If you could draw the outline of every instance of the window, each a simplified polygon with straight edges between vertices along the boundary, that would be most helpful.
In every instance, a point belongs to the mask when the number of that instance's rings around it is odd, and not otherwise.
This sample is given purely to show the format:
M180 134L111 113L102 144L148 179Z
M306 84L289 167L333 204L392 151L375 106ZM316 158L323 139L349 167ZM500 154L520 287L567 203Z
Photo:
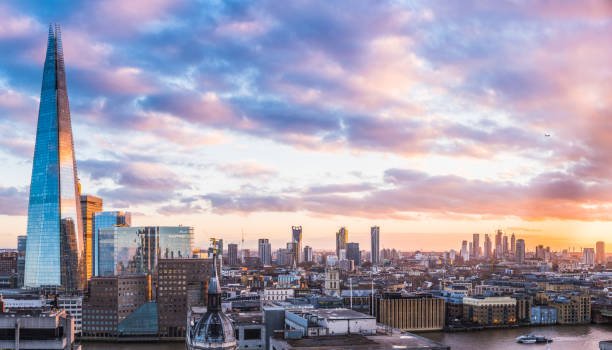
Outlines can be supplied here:
M261 339L261 329L257 328L255 329L244 329L244 340L257 340Z

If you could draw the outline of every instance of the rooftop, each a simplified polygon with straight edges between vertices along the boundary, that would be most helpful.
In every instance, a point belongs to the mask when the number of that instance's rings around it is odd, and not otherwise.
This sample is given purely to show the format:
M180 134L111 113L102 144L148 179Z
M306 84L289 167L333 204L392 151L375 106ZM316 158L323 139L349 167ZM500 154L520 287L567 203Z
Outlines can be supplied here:
M308 313L314 315L318 316L319 318L332 319L373 319L374 317L366 314L349 309L314 309L312 310L308 310Z
M337 336L326 336L307 338L289 340L285 340L292 348L309 349L344 349L367 350L399 349L412 350L449 350L450 348L446 345L432 341L431 340L410 334L392 336L388 335L365 336L357 334Z

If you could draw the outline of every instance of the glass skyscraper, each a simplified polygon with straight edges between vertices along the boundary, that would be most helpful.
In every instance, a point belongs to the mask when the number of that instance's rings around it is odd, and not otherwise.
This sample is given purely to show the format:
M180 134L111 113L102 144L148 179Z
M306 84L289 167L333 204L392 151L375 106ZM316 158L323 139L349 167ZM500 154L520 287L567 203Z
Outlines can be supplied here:
M93 214L92 227L93 234L92 241L92 272L95 277L100 275L98 270L99 264L98 265L99 245L99 232L101 229L115 227L127 227L131 226L131 213L123 211L107 211L103 212L98 212Z
M85 289L85 263L83 237L76 164L75 159L61 38L59 25L49 27L48 43L44 67L35 148L29 198L24 286L29 287L44 287L59 288L69 292Z
M141 273L153 273L159 259L190 258L192 254L193 232L193 227L181 226L137 227L124 227L114 226L97 230L98 248L95 271L97 271L99 276L108 276Z

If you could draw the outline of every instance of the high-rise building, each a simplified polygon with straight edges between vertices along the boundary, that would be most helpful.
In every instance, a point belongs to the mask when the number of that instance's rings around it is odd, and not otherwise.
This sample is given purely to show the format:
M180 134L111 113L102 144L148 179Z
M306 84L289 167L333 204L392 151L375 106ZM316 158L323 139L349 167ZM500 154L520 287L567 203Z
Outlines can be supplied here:
M473 248L473 257L478 258L480 257L480 245L479 240L480 236L478 233L474 233L473 236L472 244Z
M28 212L27 243L24 283L26 287L50 287L71 291L84 290L86 281L85 259L80 204L80 195L73 141L60 28L57 26L49 28L48 43L44 67L35 147L31 180Z
M360 266L361 262L361 256L359 248L359 243L351 242L347 244L347 256L346 258L353 261L355 267Z
M509 251L509 245L508 236L506 235L503 236L502 248L503 252L503 256L505 257L508 255Z
M296 243L297 247L295 253L295 257L298 264L304 261L302 254L302 248L303 250L302 241L302 227L300 226L292 226L292 243Z
M268 239L259 239L258 242L258 255L262 265L271 265L272 261L271 250L271 244L270 244Z
M380 262L380 230L379 226L375 226L371 227L371 261L373 265L378 265Z
M94 214L103 211L103 199L89 195L80 195L80 206L83 225L83 238L86 262L86 276L88 281L94 273L93 264L94 259L93 256L94 245L93 240Z
M514 233L513 232L511 236L511 240L510 251L513 256L514 255L516 254L516 238Z
M523 239L520 239L516 240L516 252L515 252L517 260L518 263L523 264L525 261L525 242Z
M288 265L297 267L298 263L298 258L297 260L298 254L298 243L296 242L288 242L286 246L286 251L291 254L291 255L287 263Z
M97 259L98 266L96 268L100 276L107 276L133 274L151 273L155 271L159 259L167 259L190 258L192 254L193 227L185 226L133 227L125 227L115 226L98 230L99 239L98 243L99 249Z
M305 246L303 251L304 257L304 261L307 262L313 262L313 252L312 247L308 246Z
M18 252L17 268L18 274L18 284L17 282L18 287L22 287L24 282L25 263L25 259L27 243L27 236L21 235L16 238L18 238L17 248Z
M186 330L185 316L190 306L198 305L199 306L204 305L206 301L206 296L205 292L208 286L208 282L212 275L212 260L214 253L207 259L160 259L157 277L157 296L159 327L159 335L163 337L184 337ZM215 264L218 270L220 265Z
M228 264L231 266L237 266L238 264L238 245L234 243L230 243L229 245L228 243Z
M485 234L484 247L484 258L486 259L490 259L492 256L492 244L489 234Z
M336 234L336 254L340 260L341 254L341 250L346 250L346 244L348 240L348 231L345 227L341 227L337 233Z
M127 227L131 226L131 213L123 211L107 211L105 212L95 212L93 218L93 229L92 246L93 250L91 258L92 258L92 272L94 276L100 276L100 273L98 269L99 265L98 257L99 255L99 231L104 228L121 227Z
M495 238L495 258L500 259L503 257L503 252L502 239L503 233L501 230L497 230Z
M126 276L95 277L90 280L88 289L89 293L88 298L84 300L83 307L82 322L82 334L87 337L102 338L116 338L119 334L119 326L125 319L147 302L148 298L148 278L144 275L132 275Z
M468 242L467 240L463 240L462 242L462 246L460 252L462 257L464 261L469 261L469 253Z
M596 264L606 264L606 259L605 244L603 241L599 241L597 242L596 243L596 254L595 258Z
M594 265L595 263L595 252L594 248L584 248L583 251L583 263L587 265Z

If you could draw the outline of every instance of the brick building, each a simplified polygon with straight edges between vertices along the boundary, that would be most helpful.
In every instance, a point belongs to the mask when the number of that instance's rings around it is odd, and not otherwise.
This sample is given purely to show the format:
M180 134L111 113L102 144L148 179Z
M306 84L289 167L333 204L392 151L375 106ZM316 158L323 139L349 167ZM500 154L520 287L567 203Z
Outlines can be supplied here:
M88 282L88 295L83 304L83 313L82 336L87 337L102 338L115 337L119 336L118 327L121 322L148 301L150 295L149 288L149 279L147 275L134 275L130 276L94 277Z
M159 325L159 335L162 337L184 337L186 330L186 315L189 306L196 305L205 305L206 301L206 291L211 272L212 266L211 259L162 259L158 261L157 284L157 293Z

